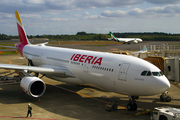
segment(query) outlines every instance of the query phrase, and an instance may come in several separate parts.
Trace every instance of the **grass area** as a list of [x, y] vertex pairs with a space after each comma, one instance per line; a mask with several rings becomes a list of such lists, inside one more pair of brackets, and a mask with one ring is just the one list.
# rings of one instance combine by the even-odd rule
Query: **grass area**
[[14, 54], [18, 54], [18, 52], [16, 51], [2, 51], [4, 52], [0, 51], [0, 55], [7, 55]]

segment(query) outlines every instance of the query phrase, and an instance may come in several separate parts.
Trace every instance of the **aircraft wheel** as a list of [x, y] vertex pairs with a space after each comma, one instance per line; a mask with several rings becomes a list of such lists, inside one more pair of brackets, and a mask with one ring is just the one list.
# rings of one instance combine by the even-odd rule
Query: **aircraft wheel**
[[160, 97], [160, 99], [163, 103], [165, 100], [162, 94]]
[[131, 104], [133, 105], [133, 110], [137, 110], [137, 104], [135, 103]]
[[169, 96], [166, 97], [166, 102], [170, 102], [171, 101], [171, 97]]
[[127, 106], [127, 110], [130, 111], [134, 110], [133, 109], [133, 104], [130, 104], [130, 102]]

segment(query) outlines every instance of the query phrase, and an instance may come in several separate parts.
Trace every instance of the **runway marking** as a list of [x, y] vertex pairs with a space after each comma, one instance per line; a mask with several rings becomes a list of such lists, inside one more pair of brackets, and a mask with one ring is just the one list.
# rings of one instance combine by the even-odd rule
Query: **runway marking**
[[12, 64], [12, 61], [8, 60], [0, 59], [1, 60], [10, 62], [8, 63], [11, 64]]
[[[83, 94], [78, 92], [73, 91], [66, 88], [61, 87], [59, 86], [53, 85], [49, 83], [45, 82], [47, 84], [61, 89], [74, 93], [87, 97], [95, 100], [103, 102], [109, 104], [109, 102], [95, 98], [88, 95]], [[126, 109], [128, 108], [121, 106], [117, 106], [122, 108], [124, 109]]]
[[28, 119], [32, 119], [45, 120], [56, 120], [58, 119], [54, 119], [42, 118], [36, 118], [24, 117], [18, 117], [6, 116], [0, 116], [2, 118], [19, 118]]

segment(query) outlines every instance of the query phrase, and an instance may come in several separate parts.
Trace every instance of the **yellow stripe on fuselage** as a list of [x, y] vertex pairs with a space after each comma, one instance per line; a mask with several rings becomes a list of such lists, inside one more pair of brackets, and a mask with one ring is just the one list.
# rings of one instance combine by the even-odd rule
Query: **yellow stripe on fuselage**
[[15, 11], [15, 15], [17, 20], [18, 20], [21, 25], [22, 27], [23, 25], [21, 19], [19, 15], [18, 11]]

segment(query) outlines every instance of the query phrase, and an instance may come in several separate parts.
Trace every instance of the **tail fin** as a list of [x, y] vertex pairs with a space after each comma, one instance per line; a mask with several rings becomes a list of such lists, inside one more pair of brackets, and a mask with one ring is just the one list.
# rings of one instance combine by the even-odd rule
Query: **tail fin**
[[25, 32], [21, 19], [18, 12], [19, 11], [15, 11], [16, 21], [17, 19], [17, 25], [19, 36], [19, 37], [21, 44], [25, 45], [30, 44], [31, 44], [28, 39]]
[[114, 41], [118, 41], [116, 37], [115, 37], [111, 31], [109, 31], [109, 33], [111, 37], [111, 39], [116, 40]]

